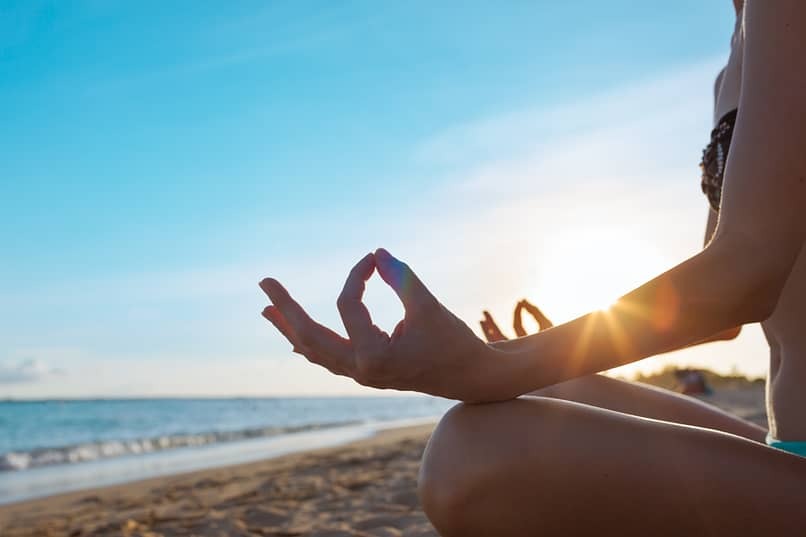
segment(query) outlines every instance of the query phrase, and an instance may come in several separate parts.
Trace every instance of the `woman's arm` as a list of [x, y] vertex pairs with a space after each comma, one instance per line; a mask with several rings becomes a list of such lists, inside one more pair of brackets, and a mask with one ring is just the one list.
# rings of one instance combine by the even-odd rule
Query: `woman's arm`
[[[806, 3], [801, 0], [747, 0], [745, 50], [742, 95], [724, 182], [720, 217], [714, 238], [702, 252], [621, 298], [608, 312], [598, 312], [519, 340], [524, 347], [511, 351], [492, 348], [476, 337], [469, 328], [440, 304], [410, 268], [383, 250], [365, 256], [351, 271], [338, 302], [349, 340], [312, 320], [276, 280], [266, 279], [260, 284], [273, 303], [262, 312], [307, 359], [370, 386], [418, 391], [466, 401], [490, 401], [507, 399], [581, 375], [590, 374], [693, 343], [722, 330], [766, 318], [771, 313], [806, 236], [806, 104], [806, 70], [796, 63], [806, 56]], [[366, 281], [376, 269], [402, 300], [406, 314], [391, 336], [378, 329], [361, 301]]]
[[781, 0], [774, 3], [749, 0], [745, 9], [746, 37], [741, 100], [725, 177], [720, 215], [713, 241], [699, 254], [620, 299], [609, 312], [591, 314], [531, 337], [515, 353], [532, 366], [524, 368], [523, 374], [531, 373], [523, 388], [534, 389], [623, 364], [690, 344], [734, 326], [765, 319], [772, 311], [806, 236], [806, 99], [806, 70], [794, 62], [806, 56], [806, 3], [798, 0]]
[[[717, 341], [723, 341], [735, 339], [740, 333], [742, 329], [742, 325], [739, 325], [734, 327], [721, 331], [691, 345], [688, 345], [688, 347], [694, 346], [705, 343]], [[718, 213], [709, 207], [708, 212], [706, 228], [703, 247], [707, 247], [713, 237], [716, 230], [718, 219]]]
[[[694, 346], [710, 342], [730, 340], [735, 339], [741, 332], [741, 324], [709, 336], [703, 339], [676, 349], [669, 350], [677, 350]], [[531, 343], [520, 339], [513, 339], [489, 340], [495, 348], [508, 351], [514, 351], [520, 349], [528, 348]], [[707, 219], [704, 247], [707, 247], [711, 240], [716, 229], [718, 218], [718, 214], [714, 210], [709, 208], [709, 213]], [[550, 328], [554, 325], [549, 321], [545, 328]], [[523, 335], [519, 334], [519, 338], [526, 335], [525, 330]]]

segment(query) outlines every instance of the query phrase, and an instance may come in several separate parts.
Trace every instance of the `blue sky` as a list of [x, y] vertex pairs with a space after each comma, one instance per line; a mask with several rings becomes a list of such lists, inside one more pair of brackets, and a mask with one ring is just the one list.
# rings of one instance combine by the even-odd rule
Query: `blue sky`
[[[549, 268], [585, 260], [592, 231], [606, 230], [613, 249], [637, 247], [652, 251], [626, 270], [612, 265], [608, 284], [632, 285], [678, 261], [698, 248], [706, 205], [699, 192], [697, 161], [710, 127], [711, 83], [727, 53], [734, 12], [730, 1], [667, 2], [428, 2], [45, 2], [0, 0], [0, 246], [0, 396], [77, 396], [81, 395], [363, 393], [362, 389], [318, 371], [294, 355], [257, 315], [265, 302], [255, 283], [269, 273], [282, 279], [321, 320], [339, 326], [333, 303], [350, 264], [380, 244], [408, 260], [446, 303], [474, 327], [478, 310], [487, 306], [503, 319], [520, 296], [534, 298], [559, 320], [585, 311], [587, 297], [606, 287], [584, 271], [577, 275], [591, 286], [566, 286], [561, 278], [575, 271]], [[738, 342], [676, 357], [682, 363], [716, 355], [714, 366], [761, 373], [765, 362], [757, 330]], [[368, 299], [380, 322], [392, 324], [400, 309], [380, 286], [373, 285]]]

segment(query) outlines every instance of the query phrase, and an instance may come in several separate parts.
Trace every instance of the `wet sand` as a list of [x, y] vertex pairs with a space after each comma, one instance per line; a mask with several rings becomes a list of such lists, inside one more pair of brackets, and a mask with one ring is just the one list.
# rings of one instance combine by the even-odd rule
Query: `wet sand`
[[[0, 507], [0, 536], [7, 537], [51, 536], [56, 537], [119, 536], [131, 537], [188, 536], [211, 537], [242, 536], [285, 537], [299, 536], [314, 537], [408, 537], [437, 535], [420, 508], [416, 493], [416, 480], [421, 455], [433, 425], [387, 430], [372, 438], [341, 447], [312, 451], [259, 462], [152, 479], [134, 483], [67, 494]], [[704, 399], [752, 421], [764, 424], [763, 388], [722, 391]]]

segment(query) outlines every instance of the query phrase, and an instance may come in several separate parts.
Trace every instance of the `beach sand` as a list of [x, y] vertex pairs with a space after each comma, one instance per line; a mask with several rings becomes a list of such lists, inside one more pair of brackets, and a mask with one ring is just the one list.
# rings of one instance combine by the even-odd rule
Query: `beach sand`
[[165, 536], [306, 536], [315, 537], [380, 536], [437, 536], [420, 509], [416, 493], [416, 479], [421, 455], [433, 424], [383, 431], [374, 437], [344, 446], [301, 453], [254, 463], [158, 478], [122, 485], [67, 494], [0, 507], [0, 536], [5, 537], [38, 536], [69, 537], [104, 536], [150, 537]]
[[[175, 536], [279, 536], [334, 537], [363, 536], [437, 536], [420, 508], [416, 493], [416, 479], [421, 455], [433, 425], [386, 430], [372, 438], [340, 447], [307, 452], [259, 462], [154, 479], [111, 487], [67, 494], [0, 507], [0, 535], [4, 537], [41, 536], [65, 537], [108, 536], [142, 537]], [[763, 386], [748, 389], [719, 391], [706, 400], [758, 423], [764, 423]]]

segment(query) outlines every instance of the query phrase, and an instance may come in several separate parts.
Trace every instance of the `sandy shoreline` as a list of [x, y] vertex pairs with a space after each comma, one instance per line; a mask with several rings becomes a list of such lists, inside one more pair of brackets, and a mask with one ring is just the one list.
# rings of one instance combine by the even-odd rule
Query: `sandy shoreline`
[[149, 537], [187, 535], [210, 536], [433, 536], [437, 535], [420, 509], [416, 494], [416, 479], [421, 453], [434, 425], [422, 425], [383, 431], [373, 437], [343, 446], [299, 453], [258, 462], [149, 479], [143, 481], [31, 500], [0, 507], [0, 534], [4, 537], [40, 536], [138, 536]]
[[[437, 535], [420, 508], [416, 492], [416, 479], [422, 452], [434, 425], [428, 424], [385, 430], [370, 438], [337, 447], [322, 448], [255, 462], [153, 478], [137, 482], [76, 492], [0, 506], [0, 536], [5, 537], [50, 536], [54, 537], [123, 536], [130, 537], [213, 536], [408, 537]], [[760, 385], [748, 388], [720, 390], [705, 400], [737, 415], [763, 425], [766, 419], [763, 402], [764, 388]]]

